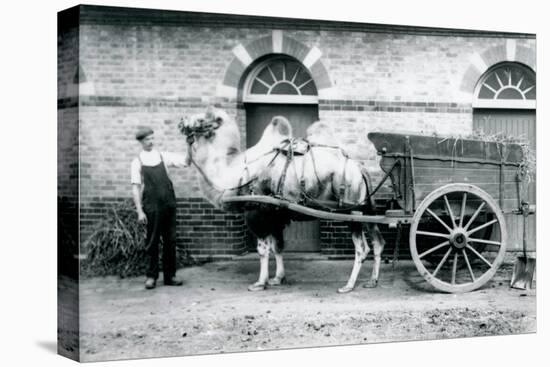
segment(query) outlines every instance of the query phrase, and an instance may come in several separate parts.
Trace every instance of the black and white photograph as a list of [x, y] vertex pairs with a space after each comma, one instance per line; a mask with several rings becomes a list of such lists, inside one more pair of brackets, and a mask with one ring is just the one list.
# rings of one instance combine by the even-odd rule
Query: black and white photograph
[[[357, 360], [367, 364], [370, 348], [387, 348], [374, 364], [398, 358], [391, 348], [423, 349], [414, 360], [440, 364], [465, 358], [468, 343], [480, 343], [477, 353], [529, 363], [540, 333], [544, 236], [541, 200], [542, 101], [538, 89], [541, 79], [539, 16], [536, 25], [489, 23], [468, 24], [380, 16], [328, 15], [336, 3], [323, 5], [323, 11], [253, 11], [256, 7], [198, 6], [187, 1], [173, 7], [138, 1], [94, 4], [64, 3], [50, 10], [56, 26], [55, 62], [50, 64], [57, 120], [51, 123], [56, 170], [56, 212], [42, 217], [55, 225], [45, 245], [56, 273], [49, 318], [57, 321], [56, 340], [37, 342], [42, 352], [57, 353], [59, 361], [98, 362], [167, 358], [171, 361], [220, 364], [236, 356], [301, 363], [319, 351], [316, 357], [354, 348]], [[494, 3], [494, 12], [479, 13], [479, 19], [498, 17], [507, 3]], [[528, 17], [534, 10], [515, 4], [518, 16]], [[302, 357], [295, 359], [286, 354], [300, 351]], [[33, 174], [37, 186], [43, 174]], [[506, 350], [496, 349], [503, 339]]]
[[59, 354], [83, 361], [95, 361], [388, 342], [531, 333], [536, 332], [536, 36], [531, 34], [146, 9], [81, 5], [58, 13], [58, 106], [59, 330]]

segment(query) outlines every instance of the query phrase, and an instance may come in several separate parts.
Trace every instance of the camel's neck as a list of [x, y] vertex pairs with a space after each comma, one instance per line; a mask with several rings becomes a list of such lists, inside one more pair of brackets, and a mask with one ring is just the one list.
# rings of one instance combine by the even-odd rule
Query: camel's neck
[[237, 152], [230, 154], [202, 154], [198, 158], [194, 160], [199, 172], [200, 187], [207, 200], [218, 208], [221, 208], [221, 199], [238, 195], [239, 191], [238, 188], [256, 178], [276, 153], [272, 150], [249, 149], [245, 152]]
[[219, 154], [213, 149], [208, 149], [208, 152], [201, 152], [194, 157], [194, 161], [197, 166], [199, 173], [199, 179], [201, 190], [209, 202], [219, 208], [221, 204], [219, 200], [223, 197], [237, 194], [236, 190], [232, 190], [248, 180], [246, 176], [244, 153], [237, 152], [230, 155], [226, 154]]
[[215, 139], [208, 140], [202, 139], [197, 141], [191, 154], [201, 177], [201, 189], [210, 202], [219, 207], [221, 198], [239, 194], [237, 188], [260, 174], [275, 154], [274, 148], [288, 135], [282, 135], [278, 130], [274, 132], [272, 127], [264, 133], [260, 141], [253, 147], [244, 152], [239, 152], [240, 138], [236, 129], [232, 130], [228, 127], [226, 131], [222, 132], [223, 126], [217, 132]]

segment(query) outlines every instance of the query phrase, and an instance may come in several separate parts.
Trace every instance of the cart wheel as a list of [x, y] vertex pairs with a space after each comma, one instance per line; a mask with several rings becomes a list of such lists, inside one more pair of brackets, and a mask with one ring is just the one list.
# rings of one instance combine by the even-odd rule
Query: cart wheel
[[[424, 236], [421, 242], [417, 242], [417, 252], [422, 253], [441, 243], [441, 238], [435, 237]], [[441, 225], [433, 216], [423, 217], [427, 221], [421, 221], [423, 230], [430, 232], [439, 232]], [[427, 261], [432, 265], [438, 265], [445, 253], [442, 251], [434, 251], [427, 254], [422, 260]], [[491, 214], [479, 214], [470, 226], [473, 228], [483, 224], [493, 219], [495, 217]], [[490, 240], [492, 235], [492, 226], [483, 228], [479, 232], [479, 238], [487, 240]], [[481, 254], [484, 250], [487, 244], [479, 243], [473, 243], [471, 245]], [[476, 257], [474, 258], [470, 258], [470, 263], [473, 264], [483, 261]], [[467, 266], [465, 262], [459, 261], [458, 266], [459, 268]], [[450, 264], [446, 263], [442, 267], [450, 266]], [[468, 214], [465, 220], [469, 220]]]
[[[418, 270], [427, 282], [439, 290], [454, 293], [472, 291], [482, 286], [493, 277], [503, 260], [506, 251], [507, 237], [505, 219], [498, 205], [490, 195], [476, 186], [465, 184], [449, 184], [433, 191], [423, 200], [413, 216], [410, 232], [410, 249], [413, 260]], [[427, 249], [422, 242], [440, 237], [440, 242]], [[428, 227], [426, 223], [431, 223], [434, 218], [440, 225], [438, 231], [432, 226]], [[427, 261], [428, 255], [437, 256], [442, 260], [437, 262]], [[486, 223], [479, 224], [478, 218], [491, 218]], [[490, 239], [486, 239], [485, 232], [490, 228]], [[475, 263], [476, 267], [471, 266]]]

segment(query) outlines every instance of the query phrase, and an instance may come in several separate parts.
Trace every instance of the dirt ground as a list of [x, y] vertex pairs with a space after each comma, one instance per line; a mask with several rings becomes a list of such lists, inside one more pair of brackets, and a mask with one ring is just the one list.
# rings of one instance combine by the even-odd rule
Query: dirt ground
[[[81, 283], [80, 299], [81, 315], [81, 359], [85, 361], [235, 352], [304, 347], [494, 335], [536, 332], [536, 290], [522, 291], [509, 288], [511, 266], [502, 266], [496, 276], [482, 289], [464, 294], [447, 294], [436, 292], [422, 279], [411, 261], [401, 261], [394, 273], [390, 264], [383, 264], [378, 288], [367, 289], [360, 286], [370, 275], [371, 261], [365, 263], [356, 289], [348, 294], [337, 294], [336, 289], [346, 283], [352, 265], [352, 261], [304, 260], [290, 260], [286, 262], [288, 284], [261, 292], [249, 292], [246, 287], [257, 279], [259, 263], [250, 259], [246, 260], [209, 263], [202, 266], [180, 269], [177, 274], [186, 281], [182, 287], [159, 286], [150, 292], [143, 288], [144, 277], [121, 279], [113, 277], [88, 279]], [[273, 259], [270, 265], [273, 274]]]

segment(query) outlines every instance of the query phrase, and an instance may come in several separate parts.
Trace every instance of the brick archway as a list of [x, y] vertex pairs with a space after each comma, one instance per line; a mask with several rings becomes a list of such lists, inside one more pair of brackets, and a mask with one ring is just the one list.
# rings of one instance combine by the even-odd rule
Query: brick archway
[[328, 73], [321, 60], [322, 52], [316, 47], [309, 47], [298, 41], [286, 35], [280, 30], [274, 30], [271, 35], [259, 38], [245, 45], [240, 44], [233, 48], [232, 52], [234, 56], [225, 71], [222, 83], [217, 88], [217, 97], [237, 98], [238, 92], [242, 77], [255, 60], [269, 54], [282, 54], [294, 57], [306, 67], [314, 80], [318, 90], [329, 88], [332, 86]]
[[536, 54], [535, 49], [526, 45], [521, 45], [515, 40], [504, 40], [501, 44], [487, 49], [483, 52], [473, 54], [470, 60], [470, 64], [463, 77], [460, 87], [460, 91], [469, 94], [473, 95], [476, 86], [479, 80], [484, 73], [493, 66], [502, 62], [517, 62], [527, 66], [536, 72]]

